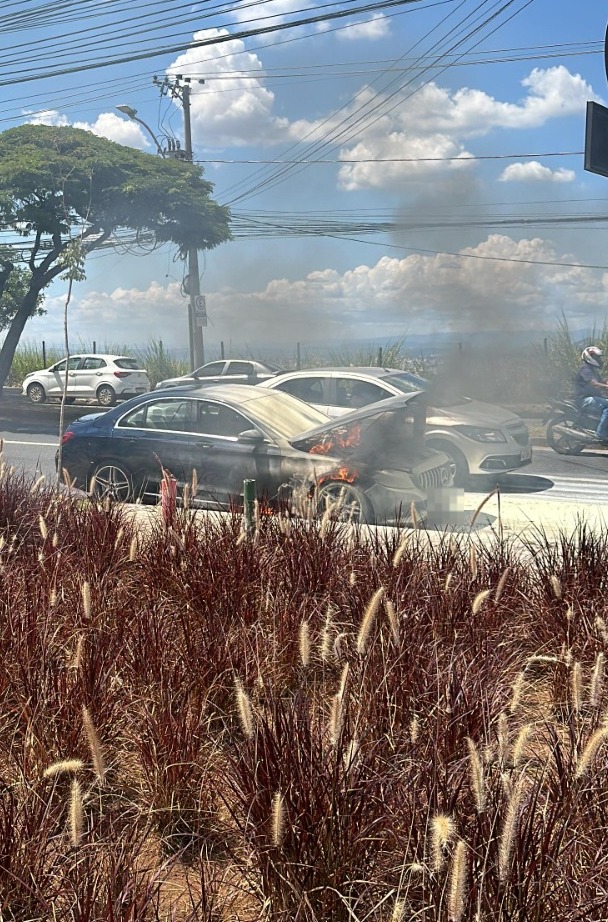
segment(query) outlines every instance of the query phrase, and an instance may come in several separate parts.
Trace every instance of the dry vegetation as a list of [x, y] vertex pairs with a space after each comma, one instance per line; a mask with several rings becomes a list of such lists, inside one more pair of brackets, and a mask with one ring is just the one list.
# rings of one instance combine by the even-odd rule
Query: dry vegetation
[[608, 919], [608, 740], [604, 684], [607, 536], [580, 531], [556, 547], [540, 540], [527, 556], [497, 536], [490, 545], [446, 537], [432, 545], [422, 531], [367, 541], [355, 531], [270, 518], [244, 538], [239, 515], [197, 531], [184, 515], [141, 536], [122, 510], [57, 497], [44, 486], [4, 471], [0, 484], [1, 653], [0, 694], [0, 918], [89, 922], [176, 920], [262, 920], [266, 922], [354, 922], [368, 920], [567, 922]]

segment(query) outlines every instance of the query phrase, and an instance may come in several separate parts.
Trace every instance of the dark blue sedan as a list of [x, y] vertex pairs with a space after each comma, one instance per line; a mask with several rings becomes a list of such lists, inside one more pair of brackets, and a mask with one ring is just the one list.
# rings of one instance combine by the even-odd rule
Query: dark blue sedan
[[424, 448], [424, 408], [410, 395], [385, 401], [335, 420], [291, 395], [252, 386], [234, 384], [201, 388], [174, 388], [139, 396], [107, 412], [88, 415], [73, 422], [63, 435], [61, 463], [75, 487], [120, 501], [157, 500], [164, 470], [176, 478], [180, 494], [188, 486], [193, 506], [225, 510], [242, 502], [243, 480], [256, 480], [257, 495], [272, 506], [284, 498], [318, 510], [334, 504], [341, 517], [356, 521], [406, 521], [414, 503], [419, 517], [424, 517], [427, 488], [446, 486], [450, 481], [449, 463], [444, 454]]

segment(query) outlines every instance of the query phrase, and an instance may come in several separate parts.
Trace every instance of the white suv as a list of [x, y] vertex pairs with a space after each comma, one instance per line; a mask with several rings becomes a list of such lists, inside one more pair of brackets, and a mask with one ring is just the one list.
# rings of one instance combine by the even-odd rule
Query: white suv
[[118, 398], [123, 399], [150, 391], [150, 382], [146, 370], [141, 368], [137, 360], [132, 357], [101, 354], [73, 355], [68, 360], [64, 359], [45, 369], [28, 374], [23, 381], [22, 394], [37, 404], [44, 403], [47, 398], [62, 398], [67, 371], [67, 396], [70, 403], [78, 398], [95, 399], [101, 406], [108, 407], [113, 406]]

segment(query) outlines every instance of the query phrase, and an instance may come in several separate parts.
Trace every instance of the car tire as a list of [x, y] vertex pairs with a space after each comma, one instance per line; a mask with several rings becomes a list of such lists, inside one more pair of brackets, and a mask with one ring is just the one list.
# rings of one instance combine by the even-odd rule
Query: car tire
[[99, 462], [95, 467], [88, 488], [93, 497], [98, 500], [109, 498], [115, 501], [124, 502], [129, 502], [133, 500], [135, 493], [133, 476], [127, 467], [121, 462], [110, 459]]
[[450, 461], [450, 465], [453, 475], [453, 485], [459, 487], [465, 486], [469, 477], [469, 469], [467, 461], [463, 453], [449, 442], [438, 440], [430, 440], [426, 443], [428, 447], [440, 451], [447, 455]]
[[329, 515], [332, 521], [346, 522], [354, 524], [362, 524], [369, 523], [374, 521], [373, 507], [363, 492], [355, 485], [342, 481], [329, 481], [316, 488], [314, 496], [317, 516], [322, 517]]
[[111, 407], [115, 405], [116, 401], [116, 393], [110, 385], [102, 385], [97, 389], [96, 396], [97, 400], [100, 406], [105, 407]]
[[32, 403], [37, 404], [41, 404], [45, 402], [47, 398], [46, 392], [41, 384], [37, 383], [31, 383], [27, 389], [27, 396]]

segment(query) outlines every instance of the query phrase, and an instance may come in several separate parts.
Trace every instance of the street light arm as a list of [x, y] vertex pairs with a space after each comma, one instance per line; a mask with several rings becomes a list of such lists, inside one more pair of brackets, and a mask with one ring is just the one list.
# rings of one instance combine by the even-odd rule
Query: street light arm
[[156, 136], [148, 124], [137, 115], [137, 110], [127, 105], [119, 105], [114, 108], [127, 116], [131, 120], [138, 123], [144, 127], [154, 142], [156, 146], [158, 154], [163, 157], [165, 156], [165, 152], [162, 147]]

